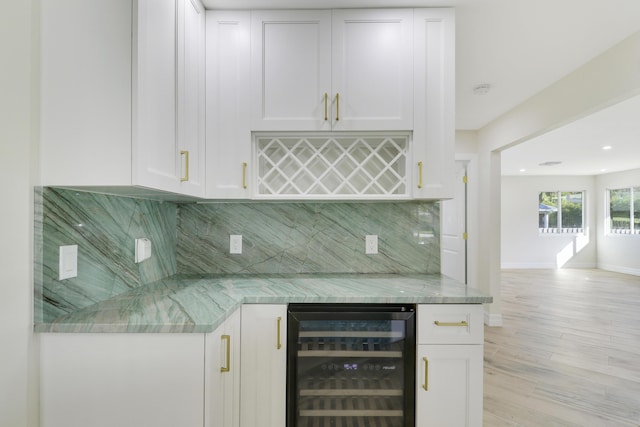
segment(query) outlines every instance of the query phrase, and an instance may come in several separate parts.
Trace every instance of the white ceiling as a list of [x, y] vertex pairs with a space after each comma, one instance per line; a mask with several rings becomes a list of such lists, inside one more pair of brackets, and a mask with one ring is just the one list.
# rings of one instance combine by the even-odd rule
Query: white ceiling
[[[437, 7], [456, 7], [456, 129], [475, 131], [636, 32], [640, 30], [640, 0], [492, 0], [204, 0], [205, 7], [224, 9], [271, 8]], [[595, 159], [587, 155], [583, 147], [600, 144], [597, 135], [613, 137], [617, 131], [627, 127], [617, 120], [601, 118], [592, 124], [588, 117], [565, 131], [559, 130], [503, 152], [503, 174], [520, 168], [517, 161], [539, 152], [546, 153], [555, 150], [561, 160], [575, 158], [578, 151], [591, 163], [577, 169], [569, 169], [569, 160], [558, 166], [544, 170], [554, 174], [592, 174], [606, 168], [612, 171], [622, 169], [611, 165], [594, 163], [596, 159], [603, 160], [603, 153], [595, 152]], [[481, 96], [474, 95], [473, 87], [485, 83], [491, 84], [490, 93]], [[620, 147], [625, 136], [618, 134], [616, 144], [612, 141], [608, 144]], [[612, 158], [623, 150], [616, 148], [606, 155]], [[634, 134], [637, 142], [637, 129], [628, 123]], [[638, 101], [628, 105], [638, 111]], [[629, 160], [629, 155], [625, 153], [620, 160]], [[531, 144], [540, 144], [535, 148], [524, 148]], [[630, 168], [640, 167], [637, 163]], [[554, 160], [559, 157], [542, 160]]]
[[[502, 153], [502, 175], [595, 175], [640, 168], [640, 95], [613, 106], [521, 144]], [[561, 166], [540, 166], [540, 162], [561, 161]], [[604, 146], [610, 146], [612, 149], [604, 150]]]

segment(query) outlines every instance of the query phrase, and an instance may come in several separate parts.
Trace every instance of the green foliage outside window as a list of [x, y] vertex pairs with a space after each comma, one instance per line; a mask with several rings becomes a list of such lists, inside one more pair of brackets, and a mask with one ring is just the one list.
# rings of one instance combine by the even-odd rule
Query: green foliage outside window
[[583, 228], [583, 213], [584, 201], [583, 192], [564, 192], [554, 191], [552, 192], [541, 192], [539, 195], [539, 228], [547, 230], [555, 229], [558, 232], [581, 232]]
[[629, 233], [640, 234], [640, 187], [635, 187], [631, 188], [626, 188], [609, 190], [609, 205], [610, 227], [610, 231], [621, 233]]

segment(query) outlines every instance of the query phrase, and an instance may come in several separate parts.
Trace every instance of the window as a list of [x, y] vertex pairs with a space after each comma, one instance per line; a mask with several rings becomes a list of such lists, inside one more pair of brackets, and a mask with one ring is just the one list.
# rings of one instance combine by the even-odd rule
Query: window
[[570, 192], [552, 191], [554, 192], [541, 192], [539, 195], [539, 232], [543, 234], [552, 233], [562, 234], [573, 233], [583, 233], [584, 211], [584, 191]]
[[609, 209], [609, 232], [612, 234], [640, 234], [640, 187], [630, 187], [632, 188], [612, 189], [608, 191]]

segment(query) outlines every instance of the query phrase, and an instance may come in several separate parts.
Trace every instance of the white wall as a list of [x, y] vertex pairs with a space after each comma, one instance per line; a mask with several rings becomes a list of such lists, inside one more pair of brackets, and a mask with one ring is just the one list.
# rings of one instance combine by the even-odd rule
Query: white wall
[[2, 198], [2, 207], [0, 211], [0, 315], [0, 426], [15, 427], [37, 426], [39, 422], [38, 409], [38, 355], [37, 340], [32, 331], [32, 276], [33, 184], [36, 179], [37, 126], [32, 126], [34, 113], [37, 108], [37, 74], [34, 70], [37, 51], [32, 48], [38, 32], [32, 32], [32, 19], [37, 19], [37, 8], [31, 0], [1, 2], [0, 8], [0, 57], [2, 61], [2, 70], [0, 74], [0, 161], [0, 194]]
[[601, 269], [636, 275], [640, 275], [640, 235], [606, 235], [606, 223], [608, 216], [608, 207], [606, 197], [606, 190], [611, 189], [640, 186], [640, 169], [635, 170], [623, 172], [600, 175], [596, 178], [597, 204], [596, 208], [598, 213], [597, 234], [598, 241], [597, 250], [597, 266]]
[[[506, 176], [502, 178], [501, 235], [501, 268], [595, 268], [597, 263], [596, 214], [596, 195], [595, 178], [591, 176]], [[538, 199], [540, 191], [586, 191], [584, 208], [585, 218], [585, 236], [557, 235], [550, 234], [540, 235], [538, 231]]]

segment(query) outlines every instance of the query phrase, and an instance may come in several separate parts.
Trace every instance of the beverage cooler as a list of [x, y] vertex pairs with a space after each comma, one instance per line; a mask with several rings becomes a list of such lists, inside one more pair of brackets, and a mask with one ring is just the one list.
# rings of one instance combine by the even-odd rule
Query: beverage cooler
[[287, 427], [415, 427], [415, 305], [365, 304], [290, 304], [288, 312], [287, 418]]

